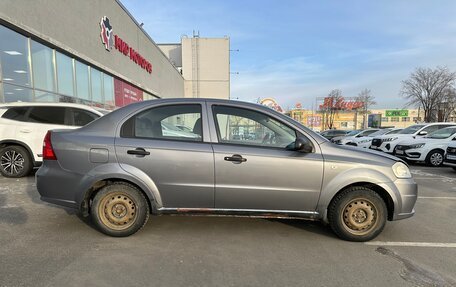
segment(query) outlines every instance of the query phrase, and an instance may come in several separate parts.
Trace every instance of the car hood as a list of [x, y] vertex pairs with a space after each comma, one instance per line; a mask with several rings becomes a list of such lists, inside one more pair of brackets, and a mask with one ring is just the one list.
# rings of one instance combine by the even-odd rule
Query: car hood
[[409, 139], [401, 141], [399, 144], [404, 145], [421, 144], [419, 143], [432, 144], [436, 144], [434, 145], [441, 144], [445, 144], [449, 142], [451, 140], [449, 139], [436, 139], [421, 137], [423, 138], [413, 139]]
[[393, 134], [391, 135], [382, 135], [374, 138], [378, 139], [393, 138], [397, 137], [398, 139], [399, 140], [412, 139], [416, 136], [412, 134]]
[[327, 142], [320, 145], [323, 153], [323, 157], [327, 160], [331, 160], [338, 161], [359, 163], [368, 164], [382, 164], [386, 166], [392, 165], [396, 162], [400, 161], [403, 162], [403, 160], [391, 155], [384, 153], [372, 150], [366, 149], [361, 149], [354, 147], [343, 145], [342, 146]]

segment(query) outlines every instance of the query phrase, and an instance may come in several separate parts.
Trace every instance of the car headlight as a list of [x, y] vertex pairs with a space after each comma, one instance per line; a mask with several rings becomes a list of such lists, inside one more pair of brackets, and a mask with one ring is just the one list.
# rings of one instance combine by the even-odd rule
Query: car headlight
[[393, 172], [397, 178], [403, 178], [403, 179], [412, 177], [409, 169], [407, 165], [401, 162], [396, 162], [392, 167]]
[[370, 139], [367, 139], [359, 141], [359, 143], [365, 143], [373, 141]]
[[394, 141], [398, 139], [398, 137], [389, 137], [391, 138], [386, 138], [382, 140], [385, 142], [389, 142]]
[[412, 149], [417, 149], [422, 147], [425, 146], [425, 143], [418, 143], [420, 144], [416, 144], [410, 145], [411, 150]]

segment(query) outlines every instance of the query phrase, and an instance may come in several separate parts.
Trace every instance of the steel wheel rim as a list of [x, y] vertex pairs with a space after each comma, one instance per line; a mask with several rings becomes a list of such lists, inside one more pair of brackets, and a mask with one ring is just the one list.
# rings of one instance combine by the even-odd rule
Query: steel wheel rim
[[443, 161], [443, 156], [439, 153], [433, 153], [430, 158], [430, 161], [432, 165], [436, 166], [440, 165]]
[[9, 150], [2, 154], [0, 164], [2, 169], [7, 173], [12, 175], [19, 174], [24, 168], [24, 164], [25, 160], [21, 153], [17, 152], [14, 150]]
[[364, 198], [358, 198], [352, 200], [346, 204], [342, 210], [341, 218], [344, 228], [348, 231], [353, 234], [359, 235], [363, 235], [368, 234], [371, 230], [375, 228], [378, 222], [378, 213], [377, 209], [374, 204], [370, 201]]
[[120, 192], [115, 192], [105, 195], [102, 199], [98, 207], [98, 212], [101, 222], [106, 226], [111, 229], [116, 230], [123, 230], [127, 229], [133, 225], [136, 221], [137, 217], [137, 209], [135, 201], [130, 197], [124, 193]]

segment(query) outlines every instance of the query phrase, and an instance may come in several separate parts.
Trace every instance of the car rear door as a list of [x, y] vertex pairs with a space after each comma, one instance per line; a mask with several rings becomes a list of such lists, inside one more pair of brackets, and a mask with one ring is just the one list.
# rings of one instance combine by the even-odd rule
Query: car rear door
[[[214, 161], [212, 149], [207, 132], [207, 116], [203, 111], [204, 102], [196, 104], [164, 104], [139, 111], [128, 119], [122, 126], [120, 136], [116, 138], [115, 145], [117, 159], [124, 170], [130, 171], [139, 170], [152, 180], [158, 188], [164, 208], [212, 208], [214, 204]], [[179, 125], [193, 127], [191, 132], [179, 129]]]
[[[271, 114], [267, 114], [259, 110], [247, 109], [226, 104], [208, 103], [208, 112], [210, 120], [215, 162], [215, 207], [221, 209], [238, 209], [269, 211], [309, 211], [313, 212], [316, 208], [320, 193], [323, 173], [323, 159], [318, 145], [311, 139], [302, 135], [298, 135], [313, 144], [314, 151], [310, 153], [304, 153], [287, 150], [286, 146], [295, 141], [297, 134], [295, 130]], [[242, 135], [240, 131], [255, 134], [255, 137], [247, 139]]]

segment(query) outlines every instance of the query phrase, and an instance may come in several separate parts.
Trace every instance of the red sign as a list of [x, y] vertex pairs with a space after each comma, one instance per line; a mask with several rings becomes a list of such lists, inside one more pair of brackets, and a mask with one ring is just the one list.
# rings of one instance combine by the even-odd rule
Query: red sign
[[142, 101], [143, 99], [143, 91], [133, 86], [118, 79], [114, 78], [115, 103], [116, 107], [122, 107], [132, 103]]
[[362, 108], [365, 104], [363, 102], [353, 101], [346, 101], [342, 98], [335, 99], [331, 97], [326, 97], [325, 99], [324, 97], [324, 102], [318, 107], [321, 109], [325, 109], [346, 110], [353, 110]]
[[126, 56], [128, 56], [131, 60], [149, 73], [152, 73], [152, 64], [143, 57], [131, 47], [117, 35], [114, 35], [114, 44], [115, 48]]
[[[152, 73], [152, 64], [134, 49], [131, 47], [117, 35], [114, 35], [114, 46], [118, 51], [127, 56], [135, 63], [150, 74]], [[102, 43], [107, 51], [111, 51], [113, 44], [113, 28], [109, 21], [109, 19], [105, 16], [101, 18], [100, 24], [101, 30], [100, 34]]]

